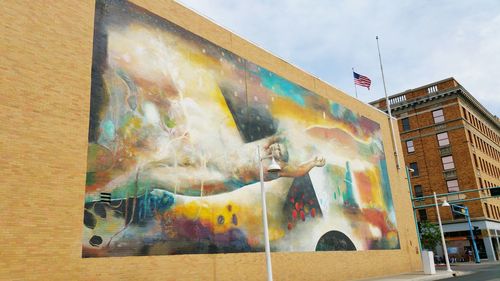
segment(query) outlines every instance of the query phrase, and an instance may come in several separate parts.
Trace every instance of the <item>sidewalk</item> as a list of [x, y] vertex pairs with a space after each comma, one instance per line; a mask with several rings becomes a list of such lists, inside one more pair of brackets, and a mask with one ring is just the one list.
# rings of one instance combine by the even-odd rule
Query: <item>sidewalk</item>
[[367, 279], [357, 280], [360, 281], [380, 281], [384, 280], [397, 281], [403, 281], [416, 280], [420, 281], [429, 280], [438, 280], [452, 277], [456, 276], [460, 276], [472, 273], [468, 271], [458, 271], [448, 272], [445, 270], [436, 270], [436, 274], [432, 275], [424, 274], [423, 271], [407, 273], [398, 275], [389, 276], [381, 277]]
[[456, 263], [452, 264], [452, 268], [453, 272], [446, 271], [446, 266], [443, 264], [436, 264], [436, 274], [430, 275], [426, 274], [422, 271], [410, 272], [397, 275], [393, 275], [381, 277], [372, 278], [357, 280], [360, 281], [380, 281], [384, 280], [393, 281], [403, 281], [416, 280], [420, 281], [429, 280], [437, 280], [460, 276], [468, 275], [473, 273], [478, 272], [477, 270], [486, 266], [495, 265], [500, 265], [500, 262], [496, 262], [482, 261], [481, 264], [469, 263], [466, 262], [462, 263]]
[[[479, 264], [467, 262], [455, 263], [451, 264], [453, 272], [447, 272], [445, 264], [436, 264], [436, 274], [432, 275], [428, 275], [423, 272], [424, 271], [406, 273], [395, 275], [373, 278], [365, 279], [361, 279], [357, 281], [381, 281], [385, 280], [390, 281], [405, 281], [414, 280], [418, 281], [431, 280], [438, 280], [452, 277], [461, 276], [472, 274], [476, 274], [483, 269], [492, 265], [500, 265], [500, 262], [481, 261], [481, 263]], [[471, 278], [479, 277], [477, 276], [472, 276]], [[490, 280], [488, 279], [481, 279], [484, 280]]]
[[464, 273], [459, 271], [449, 272], [445, 270], [436, 270], [436, 274], [430, 275], [426, 274], [422, 271], [407, 273], [396, 275], [381, 277], [366, 279], [362, 279], [362, 281], [366, 281], [387, 280], [396, 281], [400, 280], [404, 281], [415, 280], [423, 281], [424, 280], [438, 280], [452, 277], [457, 276], [464, 275]]

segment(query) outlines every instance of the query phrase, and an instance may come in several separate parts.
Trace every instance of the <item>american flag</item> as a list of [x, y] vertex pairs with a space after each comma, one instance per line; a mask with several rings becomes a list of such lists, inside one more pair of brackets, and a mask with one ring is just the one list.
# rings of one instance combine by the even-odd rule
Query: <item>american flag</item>
[[368, 90], [370, 89], [371, 81], [368, 77], [361, 75], [355, 72], [353, 72], [354, 80], [355, 85], [357, 85], [368, 88]]

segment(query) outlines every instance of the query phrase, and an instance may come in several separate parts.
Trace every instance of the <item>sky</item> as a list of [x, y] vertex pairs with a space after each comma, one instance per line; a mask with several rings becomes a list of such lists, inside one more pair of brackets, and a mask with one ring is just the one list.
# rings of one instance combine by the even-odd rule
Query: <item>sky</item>
[[423, 0], [374, 0], [370, 1], [356, 0], [243, 0], [239, 1], [229, 0], [178, 0], [178, 2], [262, 48], [350, 95], [355, 96], [351, 69], [372, 79], [371, 91], [358, 87], [358, 99], [368, 102], [384, 97], [384, 92], [375, 36], [378, 35], [387, 90], [390, 95], [438, 81], [452, 76], [493, 114], [500, 117], [500, 0], [441, 0], [437, 1]]

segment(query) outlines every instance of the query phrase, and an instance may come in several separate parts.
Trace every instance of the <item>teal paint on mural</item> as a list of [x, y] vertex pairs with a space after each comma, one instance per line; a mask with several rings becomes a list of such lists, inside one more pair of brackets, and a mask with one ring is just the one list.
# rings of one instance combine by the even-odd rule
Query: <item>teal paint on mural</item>
[[304, 88], [297, 85], [263, 68], [259, 68], [258, 72], [256, 73], [261, 80], [262, 85], [271, 90], [275, 93], [282, 96], [289, 98], [299, 105], [306, 106], [304, 97], [310, 95]]
[[115, 135], [115, 128], [113, 123], [111, 120], [107, 120], [103, 123], [103, 127], [104, 137], [109, 140], [113, 140]]

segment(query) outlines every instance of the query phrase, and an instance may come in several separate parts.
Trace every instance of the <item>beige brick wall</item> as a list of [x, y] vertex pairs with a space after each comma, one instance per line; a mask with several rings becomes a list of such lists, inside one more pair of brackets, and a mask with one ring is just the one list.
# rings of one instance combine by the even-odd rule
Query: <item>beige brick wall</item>
[[[2, 93], [0, 97], [0, 151], [2, 176], [0, 180], [0, 237], [4, 244], [0, 249], [0, 280], [6, 280], [219, 280], [265, 280], [265, 261], [263, 253], [163, 256], [81, 259], [81, 246], [90, 91], [94, 6], [94, 1], [19, 1], [9, 0], [0, 2], [0, 33], [1, 37], [0, 78]], [[274, 253], [273, 260], [275, 280], [342, 280], [384, 275], [421, 269], [417, 241], [405, 178], [402, 169], [399, 173], [390, 160], [388, 166], [397, 218], [401, 250], [349, 252], [295, 253]], [[384, 115], [264, 51], [171, 1], [136, 0], [136, 4], [276, 73], [313, 91], [329, 98], [380, 123], [383, 129], [387, 159], [393, 159], [388, 123]]]

